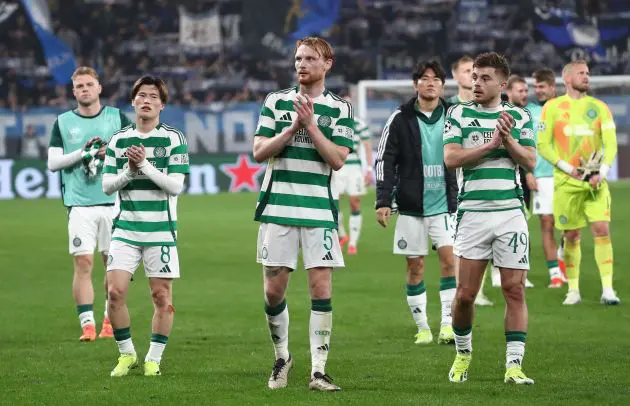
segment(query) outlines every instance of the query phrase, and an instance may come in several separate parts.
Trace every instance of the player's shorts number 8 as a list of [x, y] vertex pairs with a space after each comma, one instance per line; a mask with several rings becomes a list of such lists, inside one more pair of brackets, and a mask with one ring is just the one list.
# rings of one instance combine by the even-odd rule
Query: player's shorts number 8
[[160, 258], [163, 263], [165, 263], [165, 264], [170, 262], [170, 246], [162, 246], [161, 249], [161, 254]]

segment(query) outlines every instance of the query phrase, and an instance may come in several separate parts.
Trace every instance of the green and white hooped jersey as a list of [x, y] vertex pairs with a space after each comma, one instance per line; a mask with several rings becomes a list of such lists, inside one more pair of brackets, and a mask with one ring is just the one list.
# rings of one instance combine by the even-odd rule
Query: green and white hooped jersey
[[[362, 143], [367, 140], [371, 139], [372, 134], [367, 123], [360, 119], [355, 117], [354, 119], [355, 123], [354, 133], [355, 137], [354, 142], [353, 151], [349, 153], [346, 159], [345, 165], [362, 165], [361, 161], [366, 159], [365, 154], [359, 154], [360, 148], [364, 148]], [[364, 162], [365, 167], [370, 165], [370, 163]]]
[[[518, 166], [511, 157], [506, 149], [502, 145], [487, 155], [475, 165], [464, 167], [458, 172], [460, 189], [458, 211], [499, 211], [522, 207], [522, 200], [523, 192], [518, 171]], [[511, 134], [522, 146], [535, 147], [534, 133], [531, 116], [527, 110], [505, 102], [494, 108], [485, 108], [473, 101], [453, 106], [448, 111], [444, 129], [444, 145], [451, 143], [461, 144], [463, 148], [474, 148], [489, 142], [495, 129], [500, 112], [505, 111], [511, 115], [516, 123]]]
[[[114, 221], [112, 239], [137, 246], [175, 246], [177, 238], [177, 196], [172, 196], [163, 191], [145, 175], [139, 171], [135, 178], [119, 191], [120, 205], [120, 213]], [[137, 131], [135, 125], [130, 126], [115, 134], [108, 145], [103, 173], [118, 174], [128, 167], [127, 147], [144, 145], [148, 162], [165, 174], [178, 173], [187, 174], [189, 170], [188, 146], [185, 138], [180, 131], [165, 124], [161, 123], [147, 135]]]
[[[313, 144], [311, 137], [305, 129], [300, 129], [280, 154], [269, 160], [256, 207], [255, 220], [260, 222], [305, 227], [337, 228], [338, 210], [337, 206], [338, 196], [335, 196], [331, 184], [332, 169], [323, 159]], [[336, 145], [347, 147], [352, 151], [354, 143], [354, 119], [351, 105], [340, 97], [326, 90], [314, 100], [314, 118], [320, 131]], [[262, 107], [255, 136], [273, 137], [281, 133], [296, 117], [293, 107], [293, 102], [298, 92], [299, 88], [295, 87], [268, 94]]]
[[[103, 106], [101, 110], [97, 115], [89, 117], [83, 116], [73, 110], [60, 114], [54, 124], [49, 144], [50, 147], [63, 148], [63, 153], [68, 154], [83, 148], [87, 141], [95, 137], [99, 137], [105, 142], [109, 142], [114, 133], [131, 124], [130, 120], [117, 108], [109, 106]], [[102, 191], [102, 173], [98, 173], [95, 178], [87, 178], [83, 167], [80, 163], [71, 167], [61, 170], [61, 179], [64, 205], [68, 207], [79, 206], [90, 206], [115, 204], [116, 195], [108, 196]]]

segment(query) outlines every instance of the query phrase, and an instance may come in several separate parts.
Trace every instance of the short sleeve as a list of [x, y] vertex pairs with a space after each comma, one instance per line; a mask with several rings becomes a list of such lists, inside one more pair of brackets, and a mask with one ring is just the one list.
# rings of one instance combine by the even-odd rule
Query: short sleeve
[[189, 174], [189, 159], [187, 142], [185, 138], [182, 133], [178, 132], [176, 136], [171, 138], [175, 140], [171, 149], [168, 162], [168, 174], [174, 173]]
[[331, 140], [337, 145], [347, 147], [351, 152], [354, 148], [355, 133], [355, 121], [353, 115], [352, 107], [347, 103], [347, 110], [336, 122], [332, 132]]
[[63, 148], [63, 140], [61, 134], [60, 127], [59, 129], [58, 118], [54, 123], [49, 143], [49, 147], [58, 147]]
[[258, 123], [255, 135], [262, 136], [270, 138], [276, 135], [275, 127], [276, 129], [274, 110], [275, 106], [272, 104], [275, 99], [270, 93], [265, 99], [259, 115]]
[[523, 124], [520, 130], [519, 137], [518, 141], [520, 145], [528, 147], [536, 147], [535, 135], [533, 125], [533, 121], [528, 111], [525, 111], [526, 115], [525, 120], [526, 120]]
[[456, 118], [454, 113], [457, 106], [456, 104], [448, 110], [445, 120], [443, 135], [443, 144], [445, 145], [454, 143], [455, 144], [462, 144], [462, 135], [461, 126], [459, 122]]

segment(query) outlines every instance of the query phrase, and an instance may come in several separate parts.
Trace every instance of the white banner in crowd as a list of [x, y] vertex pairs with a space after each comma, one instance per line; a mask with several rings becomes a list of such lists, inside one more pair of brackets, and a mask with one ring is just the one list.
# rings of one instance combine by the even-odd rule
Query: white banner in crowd
[[180, 25], [180, 44], [187, 47], [202, 48], [217, 48], [221, 46], [222, 42], [221, 26], [218, 12], [214, 11], [202, 13], [192, 13], [188, 11], [182, 6], [179, 7]]

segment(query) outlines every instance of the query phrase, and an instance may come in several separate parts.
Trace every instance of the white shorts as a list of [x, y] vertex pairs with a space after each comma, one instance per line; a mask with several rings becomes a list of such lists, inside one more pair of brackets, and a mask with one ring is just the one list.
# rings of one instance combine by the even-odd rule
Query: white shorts
[[537, 178], [538, 191], [533, 192], [533, 215], [553, 215], [553, 206], [554, 184], [554, 177], [545, 177], [543, 178]]
[[116, 214], [116, 210], [114, 206], [88, 206], [84, 207], [78, 206], [69, 209], [68, 222], [69, 248], [69, 253], [74, 256], [80, 255], [93, 254], [98, 245], [99, 252], [107, 253], [109, 249], [112, 232], [112, 224], [113, 218]]
[[476, 212], [468, 211], [461, 214], [456, 232], [454, 250], [455, 255], [463, 258], [475, 260], [488, 260], [492, 259], [495, 266], [500, 267], [525, 270], [529, 270], [529, 234], [525, 215], [521, 209], [514, 209], [505, 211], [493, 212]]
[[366, 195], [366, 188], [364, 176], [361, 165], [351, 164], [349, 165], [345, 165], [339, 170], [333, 172], [333, 178], [337, 191], [339, 195], [358, 196]]
[[262, 223], [259, 228], [257, 246], [257, 262], [267, 266], [283, 266], [293, 270], [297, 268], [298, 256], [301, 247], [304, 265], [305, 269], [320, 267], [345, 267], [336, 229], [287, 226], [269, 223]]
[[133, 275], [142, 261], [143, 263], [146, 277], [155, 278], [175, 279], [180, 277], [180, 273], [177, 246], [146, 246], [142, 247], [128, 244], [121, 241], [114, 240], [111, 243], [107, 264], [107, 271], [118, 270], [127, 271]]
[[446, 246], [452, 246], [454, 242], [455, 224], [455, 216], [447, 213], [438, 215], [425, 217], [418, 217], [403, 215], [399, 215], [396, 223], [393, 252], [396, 254], [410, 256], [424, 256], [428, 255], [428, 243], [429, 237], [437, 249]]

